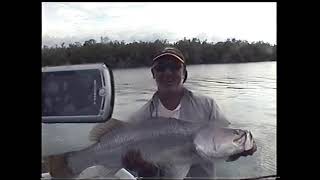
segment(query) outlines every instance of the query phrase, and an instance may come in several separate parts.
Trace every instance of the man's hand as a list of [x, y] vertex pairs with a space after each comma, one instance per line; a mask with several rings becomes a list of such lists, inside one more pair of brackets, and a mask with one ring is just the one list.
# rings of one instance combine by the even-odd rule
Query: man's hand
[[231, 156], [226, 160], [227, 162], [234, 161], [241, 157], [242, 156], [254, 155], [253, 154], [255, 151], [256, 153], [257, 147], [255, 143], [254, 143], [252, 148], [250, 150], [244, 151], [241, 153], [234, 155]]
[[48, 157], [49, 171], [50, 175], [55, 178], [67, 178], [74, 177], [71, 170], [68, 167], [65, 161], [65, 155], [63, 154], [61, 155], [56, 155], [50, 156]]
[[131, 150], [126, 153], [126, 154], [122, 159], [122, 163], [127, 170], [133, 171], [137, 172], [139, 177], [153, 177], [157, 176], [158, 170], [158, 169], [156, 166], [149, 162], [145, 161], [141, 155], [140, 151], [136, 150]]

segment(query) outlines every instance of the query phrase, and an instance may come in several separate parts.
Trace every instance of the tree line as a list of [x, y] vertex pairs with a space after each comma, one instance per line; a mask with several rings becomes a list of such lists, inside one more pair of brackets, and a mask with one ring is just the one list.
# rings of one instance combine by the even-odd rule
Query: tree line
[[112, 68], [130, 68], [135, 67], [150, 66], [152, 62], [151, 60], [157, 52], [159, 52], [164, 46], [172, 46], [181, 50], [185, 56], [187, 64], [203, 64], [226, 63], [256, 62], [269, 61], [276, 61], [276, 46], [262, 41], [248, 43], [250, 42], [246, 41], [233, 39], [228, 39], [224, 42], [210, 43], [205, 40], [201, 41], [197, 38], [185, 39], [170, 43], [166, 40], [156, 40], [153, 42], [145, 42], [141, 41], [137, 42], [127, 43], [123, 41], [111, 41], [107, 38], [101, 37], [101, 41], [98, 43], [93, 39], [88, 40], [83, 43], [76, 42], [72, 43], [67, 46], [63, 43], [59, 46], [52, 47], [44, 46], [42, 48], [42, 66], [52, 66], [74, 64], [92, 63], [103, 62], [110, 66]]

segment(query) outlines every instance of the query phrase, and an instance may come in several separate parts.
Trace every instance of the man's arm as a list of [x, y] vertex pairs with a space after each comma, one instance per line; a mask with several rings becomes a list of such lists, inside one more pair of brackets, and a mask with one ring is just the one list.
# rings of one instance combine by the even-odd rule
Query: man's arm
[[[212, 106], [213, 106], [211, 115], [210, 116], [210, 120], [215, 121], [219, 126], [226, 127], [230, 125], [231, 124], [227, 119], [226, 117], [222, 112], [217, 104], [213, 99], [212, 101]], [[254, 152], [256, 152], [257, 148], [256, 144], [254, 143], [253, 147], [250, 149], [238, 154], [231, 156], [226, 160], [227, 162], [234, 161], [243, 156], [253, 155]]]
[[[207, 115], [209, 121], [212, 122], [217, 126], [221, 127], [225, 127], [229, 126], [230, 123], [217, 104], [212, 98], [207, 97], [202, 101], [206, 103], [203, 103], [205, 109], [208, 114]], [[215, 167], [214, 162], [203, 162], [201, 163], [192, 165], [188, 174], [188, 177], [211, 177], [211, 178], [215, 176]]]
[[254, 142], [253, 148], [251, 148], [251, 149], [235, 155], [231, 156], [226, 160], [227, 162], [234, 161], [241, 157], [242, 156], [246, 156], [251, 155], [249, 156], [253, 155], [254, 152], [256, 152], [257, 148], [256, 144]]
[[128, 171], [133, 171], [137, 173], [139, 177], [159, 177], [160, 171], [160, 169], [155, 165], [149, 162], [145, 161], [142, 157], [140, 152], [135, 150], [130, 150], [132, 151], [128, 151], [124, 157], [122, 159], [122, 163], [125, 169], [130, 170]]
[[214, 124], [215, 124], [221, 127], [226, 127], [230, 125], [231, 124], [224, 114], [221, 110], [217, 103], [216, 104], [215, 100], [211, 99], [211, 101], [210, 106], [212, 107], [209, 107], [211, 111], [209, 115], [209, 121], [214, 122]]

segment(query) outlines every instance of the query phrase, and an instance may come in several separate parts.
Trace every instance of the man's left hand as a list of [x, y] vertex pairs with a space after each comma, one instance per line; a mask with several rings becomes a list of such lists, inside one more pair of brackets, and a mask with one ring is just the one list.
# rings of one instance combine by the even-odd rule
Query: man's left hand
[[226, 160], [227, 162], [234, 161], [241, 157], [242, 156], [246, 156], [255, 154], [253, 153], [256, 152], [257, 148], [256, 144], [254, 143], [252, 148], [249, 150], [243, 151], [242, 153], [236, 154], [231, 156]]
[[138, 173], [138, 176], [143, 177], [154, 177], [158, 174], [158, 170], [157, 166], [148, 161], [144, 160], [139, 150], [131, 150], [127, 152], [123, 158], [122, 156], [122, 163], [124, 166], [124, 168], [130, 171], [134, 171]]

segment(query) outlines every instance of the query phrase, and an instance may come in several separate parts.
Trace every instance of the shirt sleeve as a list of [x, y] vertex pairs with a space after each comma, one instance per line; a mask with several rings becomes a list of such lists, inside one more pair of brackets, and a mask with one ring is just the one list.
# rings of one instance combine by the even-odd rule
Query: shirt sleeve
[[[225, 127], [229, 126], [230, 122], [228, 121], [226, 117], [223, 113], [214, 99], [210, 98], [206, 99], [208, 100], [209, 104], [207, 108], [211, 108], [206, 112], [209, 112], [209, 121], [212, 121], [216, 126]], [[196, 164], [192, 166], [189, 172], [188, 177], [208, 177], [212, 178], [215, 177], [216, 172], [215, 163], [213, 162], [201, 162], [203, 163]]]
[[129, 122], [133, 123], [137, 123], [142, 121], [151, 117], [150, 107], [151, 105], [151, 100], [145, 104], [139, 109], [135, 112], [129, 116], [128, 121]]
[[209, 116], [209, 120], [212, 121], [214, 121], [214, 124], [218, 125], [216, 126], [226, 127], [230, 125], [231, 124], [223, 113], [218, 105], [215, 100], [211, 99], [211, 106], [212, 104], [211, 112]]

